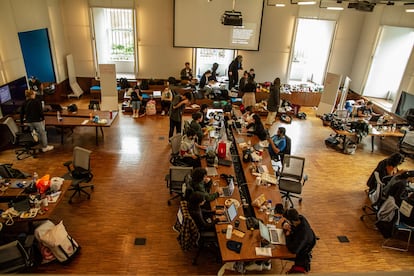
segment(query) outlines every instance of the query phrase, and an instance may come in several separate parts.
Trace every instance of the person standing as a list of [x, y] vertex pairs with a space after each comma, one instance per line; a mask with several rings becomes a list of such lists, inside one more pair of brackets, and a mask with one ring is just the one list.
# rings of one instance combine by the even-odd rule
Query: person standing
[[242, 70], [243, 69], [242, 65], [242, 61], [243, 59], [241, 55], [238, 55], [230, 64], [228, 70], [229, 86], [229, 90], [236, 86], [239, 79], [238, 72], [238, 70]]
[[279, 107], [280, 103], [280, 86], [281, 86], [280, 82], [280, 78], [276, 78], [271, 86], [267, 106], [268, 113], [266, 121], [266, 125], [272, 125], [275, 120]]
[[286, 245], [289, 251], [296, 254], [294, 264], [287, 274], [300, 273], [306, 273], [310, 271], [310, 266], [312, 255], [311, 256], [312, 250], [316, 243], [316, 237], [309, 223], [305, 217], [299, 214], [295, 208], [290, 208], [285, 211], [284, 217], [286, 220], [282, 222], [282, 227], [286, 236]]
[[239, 91], [243, 91], [246, 84], [247, 84], [249, 76], [249, 73], [246, 71], [244, 71], [243, 76], [240, 78], [239, 83]]
[[255, 96], [256, 88], [256, 84], [253, 78], [249, 76], [247, 82], [244, 87], [242, 91], [243, 92], [242, 101], [243, 105], [246, 106], [255, 106], [256, 102]]
[[161, 115], [164, 116], [167, 110], [167, 112], [168, 112], [170, 108], [171, 102], [173, 98], [173, 94], [172, 91], [169, 86], [169, 83], [167, 82], [168, 87], [165, 87], [161, 95], [161, 104], [162, 110]]
[[186, 105], [190, 104], [191, 96], [191, 94], [192, 93], [188, 92], [182, 95], [178, 95], [174, 96], [173, 100], [172, 100], [169, 112], [170, 119], [169, 138], [173, 137], [174, 132], [174, 128], [176, 129], [176, 133], [179, 134], [181, 133], [182, 117], [182, 113]]
[[38, 133], [41, 146], [42, 146], [42, 152], [46, 152], [54, 149], [53, 145], [48, 145], [47, 134], [45, 128], [44, 116], [43, 111], [42, 104], [40, 100], [36, 98], [36, 93], [32, 90], [26, 90], [25, 92], [26, 100], [21, 108], [20, 117], [20, 121], [22, 125], [26, 122], [29, 126], [32, 131], [34, 130]]
[[37, 96], [42, 96], [43, 94], [43, 85], [35, 76], [31, 76], [29, 80], [29, 86], [30, 90], [31, 90], [35, 92]]
[[139, 111], [141, 106], [142, 100], [142, 95], [141, 91], [138, 86], [135, 86], [134, 90], [131, 93], [131, 105], [133, 112], [133, 118], [138, 118], [139, 116]]
[[191, 70], [190, 63], [188, 62], [185, 63], [185, 68], [182, 69], [180, 73], [181, 80], [186, 80], [191, 81], [193, 77], [192, 68]]

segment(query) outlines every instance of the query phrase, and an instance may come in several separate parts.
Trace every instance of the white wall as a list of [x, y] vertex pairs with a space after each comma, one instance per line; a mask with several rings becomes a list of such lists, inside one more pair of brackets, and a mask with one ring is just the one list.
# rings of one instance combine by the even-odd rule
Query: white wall
[[[402, 6], [377, 5], [372, 13], [346, 9], [341, 12], [330, 12], [316, 7], [300, 7], [296, 5], [287, 5], [284, 9], [265, 5], [260, 46], [260, 51], [239, 51], [244, 57], [244, 69], [255, 68], [258, 81], [271, 81], [277, 76], [286, 82], [288, 65], [296, 16], [337, 20], [337, 30], [327, 71], [348, 76], [352, 79], [350, 89], [359, 92], [365, 79], [378, 28], [383, 24], [397, 26], [414, 27], [414, 14], [405, 13]], [[77, 75], [81, 77], [94, 77], [94, 65], [89, 16], [89, 3], [97, 5], [103, 4], [128, 6], [135, 2], [131, 0], [114, 1], [110, 0], [0, 0], [0, 32], [5, 39], [0, 39], [0, 56], [6, 81], [10, 81], [26, 74], [17, 36], [17, 32], [49, 27], [51, 36], [52, 52], [59, 82], [67, 77], [64, 57], [69, 53], [73, 54]], [[167, 78], [171, 76], [178, 77], [184, 62], [193, 60], [192, 48], [173, 48], [173, 1], [159, 0], [135, 0], [138, 28], [137, 32], [139, 55], [139, 78]], [[414, 58], [411, 57], [402, 82], [401, 90], [412, 90], [414, 85]]]

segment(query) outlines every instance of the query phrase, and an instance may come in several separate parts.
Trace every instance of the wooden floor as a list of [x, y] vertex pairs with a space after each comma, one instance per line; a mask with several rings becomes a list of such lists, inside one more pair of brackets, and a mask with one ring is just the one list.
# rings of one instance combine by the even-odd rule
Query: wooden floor
[[[73, 146], [81, 146], [93, 151], [91, 164], [93, 169], [95, 189], [90, 200], [76, 198], [71, 206], [65, 199], [53, 216], [54, 223], [63, 220], [69, 232], [82, 246], [81, 254], [68, 266], [55, 263], [41, 266], [34, 272], [56, 274], [107, 274], [158, 275], [216, 274], [221, 265], [216, 263], [213, 255], [208, 251], [200, 257], [198, 266], [191, 266], [191, 259], [195, 252], [182, 252], [176, 239], [177, 234], [172, 230], [178, 205], [177, 201], [167, 207], [169, 195], [164, 179], [169, 167], [168, 117], [158, 115], [134, 119], [129, 115], [120, 114], [112, 127], [104, 130], [106, 139], [96, 146], [94, 129], [76, 128], [71, 136], [66, 136], [64, 145], [60, 145], [60, 137], [53, 128], [49, 130], [49, 142], [55, 146], [55, 151], [39, 154], [37, 159], [16, 160], [13, 150], [0, 152], [0, 163], [12, 162], [14, 167], [30, 173], [36, 171], [40, 175], [63, 176], [67, 170], [61, 163], [71, 159]], [[363, 214], [361, 207], [367, 202], [366, 189], [366, 180], [378, 162], [396, 150], [395, 138], [376, 139], [375, 151], [371, 154], [369, 137], [365, 139], [354, 155], [345, 155], [325, 146], [324, 140], [331, 134], [330, 128], [322, 126], [322, 121], [315, 117], [314, 109], [308, 108], [300, 110], [307, 113], [307, 120], [294, 120], [292, 124], [286, 125], [287, 133], [292, 139], [292, 154], [306, 157], [305, 173], [310, 177], [304, 188], [302, 205], [295, 204], [299, 211], [306, 216], [320, 239], [314, 250], [311, 273], [315, 273], [391, 271], [414, 271], [414, 247], [405, 253], [381, 248], [382, 237], [371, 221], [362, 222], [359, 218]], [[281, 272], [281, 262], [273, 259], [273, 270], [262, 273], [276, 274]], [[87, 108], [88, 98], [79, 101], [71, 100], [81, 108]], [[408, 159], [401, 167], [407, 169], [414, 169], [413, 160]], [[135, 238], [146, 238], [146, 245], [134, 245]], [[350, 243], [339, 243], [337, 236], [348, 236]]]

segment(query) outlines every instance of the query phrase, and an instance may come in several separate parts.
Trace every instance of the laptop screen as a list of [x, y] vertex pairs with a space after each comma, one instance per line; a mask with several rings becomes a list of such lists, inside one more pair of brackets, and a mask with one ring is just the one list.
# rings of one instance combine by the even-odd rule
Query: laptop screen
[[153, 97], [156, 98], [160, 98], [161, 96], [161, 91], [153, 91]]
[[227, 210], [229, 219], [230, 222], [234, 220], [237, 215], [237, 210], [234, 203], [232, 203], [228, 208]]
[[259, 226], [260, 234], [262, 238], [263, 239], [269, 242], [271, 242], [270, 239], [270, 235], [268, 227], [263, 223], [259, 220]]

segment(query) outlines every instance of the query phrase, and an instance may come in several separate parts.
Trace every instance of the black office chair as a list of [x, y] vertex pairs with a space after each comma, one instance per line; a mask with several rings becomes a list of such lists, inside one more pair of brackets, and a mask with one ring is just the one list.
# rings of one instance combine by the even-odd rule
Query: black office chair
[[192, 260], [192, 264], [196, 265], [202, 250], [206, 248], [214, 248], [215, 253], [218, 263], [221, 258], [220, 252], [218, 248], [217, 236], [215, 231], [199, 231], [199, 230], [195, 222], [191, 216], [188, 209], [188, 205], [187, 201], [182, 200], [180, 204], [175, 225], [173, 226], [173, 230], [177, 232], [179, 235], [177, 239], [183, 251], [189, 251], [194, 248], [198, 248], [196, 255]]
[[11, 242], [0, 246], [0, 274], [12, 273], [25, 272], [27, 273], [34, 264], [34, 259], [32, 250], [33, 240], [33, 235], [29, 235], [26, 239], [23, 245], [17, 240]]
[[74, 191], [69, 200], [69, 203], [72, 203], [72, 198], [78, 194], [80, 198], [81, 193], [86, 194], [88, 199], [90, 199], [90, 194], [84, 190], [89, 187], [93, 191], [95, 186], [92, 184], [85, 185], [84, 183], [88, 183], [92, 180], [93, 176], [91, 172], [90, 163], [90, 155], [92, 152], [86, 149], [76, 146], [73, 151], [73, 161], [68, 161], [63, 164], [67, 168], [70, 175], [72, 179], [71, 188], [68, 189]]
[[292, 209], [294, 206], [292, 198], [298, 198], [300, 204], [302, 201], [302, 197], [298, 196], [302, 193], [302, 188], [308, 179], [307, 175], [303, 174], [304, 170], [305, 158], [296, 156], [289, 155], [285, 155], [283, 161], [282, 169], [279, 176], [278, 181], [279, 189], [283, 198], [290, 202]]
[[171, 205], [171, 201], [175, 199], [180, 197], [182, 199], [184, 198], [186, 187], [191, 180], [191, 175], [193, 168], [193, 167], [172, 166], [169, 170], [169, 175], [168, 173], [165, 177], [166, 183], [170, 193], [173, 196], [167, 201], [168, 205]]
[[33, 134], [27, 127], [22, 132], [12, 117], [7, 117], [3, 122], [4, 126], [5, 124], [9, 130], [10, 134], [10, 142], [14, 145], [22, 148], [15, 150], [17, 160], [21, 160], [27, 158], [31, 156], [35, 158], [36, 156], [36, 151], [33, 147], [39, 144], [38, 136]]
[[401, 140], [399, 144], [399, 152], [405, 156], [414, 157], [414, 130], [410, 130], [412, 131], [406, 131], [403, 138]]

